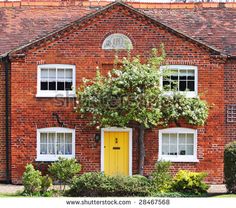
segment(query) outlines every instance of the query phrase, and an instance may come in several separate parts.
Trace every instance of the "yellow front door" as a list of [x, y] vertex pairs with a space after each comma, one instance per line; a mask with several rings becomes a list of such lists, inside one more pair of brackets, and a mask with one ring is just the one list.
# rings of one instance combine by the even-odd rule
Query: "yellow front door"
[[115, 132], [105, 131], [104, 134], [104, 173], [108, 175], [129, 175], [129, 133], [127, 132]]

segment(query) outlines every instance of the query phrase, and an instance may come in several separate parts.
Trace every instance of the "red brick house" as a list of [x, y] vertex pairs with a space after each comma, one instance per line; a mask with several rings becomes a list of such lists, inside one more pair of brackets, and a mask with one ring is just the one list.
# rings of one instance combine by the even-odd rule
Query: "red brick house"
[[[128, 42], [132, 45], [132, 54], [140, 54], [144, 60], [149, 54], [151, 48], [158, 47], [162, 42], [166, 50], [169, 66], [179, 74], [172, 78], [178, 80], [179, 91], [189, 90], [187, 95], [191, 97], [200, 96], [213, 106], [206, 124], [203, 128], [183, 124], [179, 127], [173, 126], [169, 128], [149, 130], [145, 135], [146, 154], [144, 171], [147, 176], [152, 170], [156, 161], [160, 159], [167, 159], [173, 162], [173, 171], [184, 169], [209, 172], [207, 179], [209, 183], [219, 184], [223, 183], [223, 152], [225, 144], [236, 139], [236, 89], [234, 72], [236, 73], [236, 27], [234, 19], [236, 19], [236, 3], [170, 4], [140, 3], [116, 3], [85, 1], [54, 1], [50, 2], [26, 1], [0, 2], [0, 17], [1, 21], [0, 38], [1, 69], [0, 88], [1, 99], [0, 104], [0, 180], [20, 184], [26, 163], [31, 163], [40, 168], [62, 156], [70, 158], [74, 157], [83, 165], [83, 171], [104, 171], [108, 173], [115, 173], [114, 164], [122, 158], [124, 166], [117, 168], [128, 175], [136, 174], [138, 168], [137, 133], [135, 128], [120, 129], [114, 128], [98, 130], [87, 125], [88, 121], [79, 119], [73, 110], [75, 95], [73, 89], [80, 85], [83, 77], [91, 78], [95, 75], [97, 65], [105, 72], [112, 67], [115, 51], [119, 49], [119, 56], [125, 56], [124, 44]], [[109, 155], [115, 151], [119, 152], [117, 161], [109, 161]], [[125, 151], [121, 151], [118, 146], [113, 146], [121, 141]]]

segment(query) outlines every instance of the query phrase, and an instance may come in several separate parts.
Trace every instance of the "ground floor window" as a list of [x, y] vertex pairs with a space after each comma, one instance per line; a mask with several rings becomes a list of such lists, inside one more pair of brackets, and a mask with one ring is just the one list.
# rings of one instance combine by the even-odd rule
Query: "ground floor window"
[[197, 130], [185, 128], [169, 128], [167, 129], [163, 129], [159, 131], [159, 160], [166, 160], [174, 162], [197, 162]]
[[62, 128], [58, 128], [52, 127], [54, 128], [48, 128], [38, 129], [37, 132], [37, 160], [40, 161], [52, 161], [56, 160], [60, 157], [71, 158], [75, 156], [75, 131], [74, 129]]

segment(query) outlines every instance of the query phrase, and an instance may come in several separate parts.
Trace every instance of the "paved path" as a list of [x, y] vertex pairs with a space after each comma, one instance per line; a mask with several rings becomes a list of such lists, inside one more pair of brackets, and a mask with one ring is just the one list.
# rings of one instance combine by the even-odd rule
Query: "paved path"
[[[5, 184], [0, 184], [0, 194], [2, 193], [13, 194], [17, 192], [18, 191], [23, 191], [23, 186], [19, 185]], [[208, 192], [212, 194], [217, 193], [226, 193], [226, 189], [225, 185], [211, 185], [211, 186], [208, 191]]]
[[17, 192], [18, 191], [23, 191], [23, 186], [19, 185], [5, 184], [0, 184], [0, 194], [2, 193], [13, 194]]

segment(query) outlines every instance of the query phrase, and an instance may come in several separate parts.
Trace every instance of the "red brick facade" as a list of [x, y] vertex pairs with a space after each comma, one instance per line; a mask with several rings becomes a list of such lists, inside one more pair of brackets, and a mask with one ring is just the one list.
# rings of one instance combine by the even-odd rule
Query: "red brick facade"
[[[134, 49], [132, 50], [132, 54], [140, 54], [144, 60], [149, 54], [151, 48], [158, 47], [163, 42], [167, 55], [167, 62], [170, 64], [198, 66], [198, 85], [199, 93], [208, 103], [213, 105], [206, 126], [198, 128], [198, 148], [197, 152], [199, 163], [175, 163], [173, 166], [173, 171], [184, 168], [196, 171], [204, 171], [209, 173], [207, 180], [211, 183], [223, 183], [223, 151], [225, 143], [225, 127], [224, 78], [225, 60], [212, 55], [209, 50], [183, 36], [177, 35], [156, 24], [145, 17], [121, 5], [116, 5], [92, 18], [82, 24], [76, 25], [70, 28], [63, 34], [33, 47], [29, 50], [18, 52], [26, 56], [12, 59], [11, 64], [11, 157], [12, 164], [11, 169], [12, 183], [20, 183], [22, 174], [27, 163], [35, 163], [36, 155], [36, 134], [37, 128], [54, 127], [58, 126], [56, 119], [52, 116], [52, 112], [56, 112], [67, 127], [76, 129], [76, 157], [82, 165], [84, 171], [100, 171], [100, 143], [94, 142], [94, 135], [97, 131], [93, 128], [86, 125], [87, 121], [83, 120], [79, 120], [73, 110], [74, 99], [60, 99], [60, 101], [53, 98], [36, 98], [37, 86], [37, 64], [72, 64], [76, 65], [76, 84], [78, 87], [83, 77], [91, 78], [95, 75], [96, 67], [103, 68], [105, 65], [113, 63], [114, 55], [114, 51], [108, 51], [102, 50], [101, 46], [103, 41], [108, 34], [119, 32], [125, 34], [132, 40]], [[146, 132], [145, 139], [146, 149], [145, 174], [149, 174], [158, 158], [158, 129]], [[137, 153], [137, 133], [135, 132], [133, 138], [133, 174], [137, 173], [138, 156]], [[126, 52], [120, 52], [119, 56], [125, 56]], [[58, 105], [62, 101], [66, 102], [65, 105]], [[186, 127], [184, 123], [180, 126]]]
[[1, 96], [0, 103], [0, 181], [5, 181], [6, 179], [6, 147], [5, 126], [6, 128], [5, 123], [5, 73], [4, 69], [3, 62], [0, 61], [0, 78], [1, 76], [0, 83], [0, 98]]

